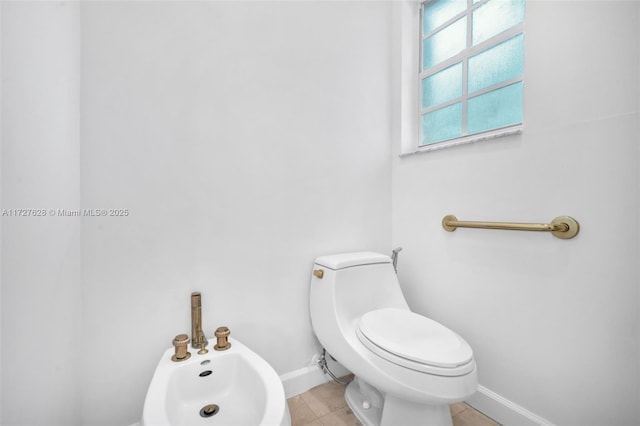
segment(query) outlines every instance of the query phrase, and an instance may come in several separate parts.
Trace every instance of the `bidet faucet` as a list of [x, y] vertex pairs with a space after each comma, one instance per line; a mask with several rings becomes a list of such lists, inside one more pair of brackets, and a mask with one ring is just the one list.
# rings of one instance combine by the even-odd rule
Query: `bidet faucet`
[[201, 295], [200, 292], [193, 292], [191, 295], [191, 317], [192, 335], [191, 344], [194, 349], [201, 349], [208, 344], [207, 340], [202, 329], [201, 299]]
[[397, 267], [398, 255], [399, 253], [402, 249], [402, 247], [398, 247], [394, 249], [393, 248], [391, 257], [393, 266], [394, 268], [394, 270], [397, 274]]

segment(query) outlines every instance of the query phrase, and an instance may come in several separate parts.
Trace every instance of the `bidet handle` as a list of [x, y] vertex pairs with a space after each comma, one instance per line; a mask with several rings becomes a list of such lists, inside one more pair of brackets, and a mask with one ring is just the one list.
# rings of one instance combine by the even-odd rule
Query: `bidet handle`
[[181, 334], [174, 337], [173, 342], [172, 342], [175, 348], [175, 354], [171, 357], [172, 361], [177, 362], [183, 361], [190, 358], [191, 354], [188, 352], [187, 347], [190, 339], [187, 334]]
[[223, 326], [217, 328], [214, 334], [217, 339], [217, 344], [213, 346], [216, 351], [220, 351], [229, 349], [231, 347], [231, 343], [227, 341], [230, 334], [229, 327]]

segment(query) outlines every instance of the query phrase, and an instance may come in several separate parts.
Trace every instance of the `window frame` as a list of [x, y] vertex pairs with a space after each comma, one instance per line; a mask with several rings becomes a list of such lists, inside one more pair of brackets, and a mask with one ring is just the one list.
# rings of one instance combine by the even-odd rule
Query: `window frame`
[[[434, 0], [426, 0], [419, 3], [418, 71], [417, 76], [418, 98], [418, 136], [416, 152], [428, 151], [510, 135], [521, 133], [524, 126], [524, 116], [521, 123], [469, 134], [467, 130], [468, 118], [468, 101], [478, 96], [515, 84], [522, 82], [524, 91], [524, 67], [521, 75], [478, 90], [468, 94], [468, 68], [469, 60], [476, 55], [522, 34], [524, 38], [526, 16], [521, 22], [502, 31], [473, 46], [472, 40], [473, 12], [492, 0], [467, 1], [467, 6], [465, 10], [460, 12], [427, 33], [423, 35], [424, 6]], [[466, 46], [462, 51], [426, 69], [423, 69], [423, 44], [425, 40], [453, 24], [462, 18], [466, 18]], [[436, 105], [423, 109], [423, 99], [422, 80], [459, 63], [462, 65], [462, 92], [461, 96]], [[423, 132], [422, 119], [425, 114], [456, 104], [461, 103], [462, 110], [461, 123], [462, 129], [461, 136], [450, 139], [423, 144]]]

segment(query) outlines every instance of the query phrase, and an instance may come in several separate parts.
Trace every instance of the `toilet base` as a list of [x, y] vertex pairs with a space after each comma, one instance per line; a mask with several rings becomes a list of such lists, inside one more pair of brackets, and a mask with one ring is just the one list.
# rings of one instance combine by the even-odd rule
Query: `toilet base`
[[452, 426], [452, 419], [449, 406], [445, 404], [439, 405], [420, 404], [397, 398], [391, 395], [382, 396], [379, 391], [356, 377], [347, 387], [345, 391], [345, 400], [360, 422], [367, 426]]
[[384, 400], [382, 395], [376, 389], [362, 381], [356, 376], [347, 386], [345, 390], [345, 399], [348, 405], [360, 422], [365, 426], [376, 426], [380, 425]]

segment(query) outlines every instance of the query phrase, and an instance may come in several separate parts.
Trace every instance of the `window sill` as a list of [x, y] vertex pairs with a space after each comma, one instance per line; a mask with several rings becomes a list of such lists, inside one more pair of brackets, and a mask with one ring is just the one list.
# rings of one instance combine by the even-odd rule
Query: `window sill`
[[400, 153], [399, 157], [404, 157], [425, 152], [429, 152], [451, 147], [479, 142], [522, 133], [523, 127], [522, 123], [517, 125], [495, 130], [479, 134], [471, 135], [458, 138], [441, 142], [435, 143], [429, 145], [415, 146], [407, 150]]

